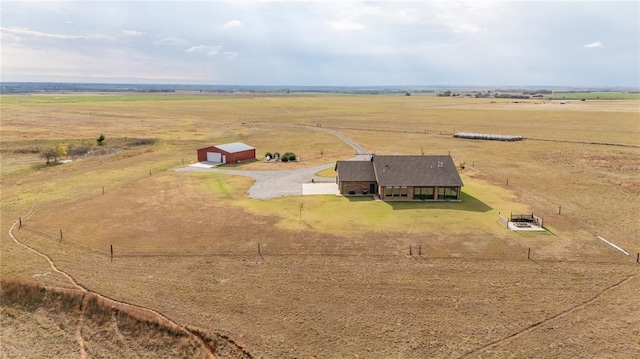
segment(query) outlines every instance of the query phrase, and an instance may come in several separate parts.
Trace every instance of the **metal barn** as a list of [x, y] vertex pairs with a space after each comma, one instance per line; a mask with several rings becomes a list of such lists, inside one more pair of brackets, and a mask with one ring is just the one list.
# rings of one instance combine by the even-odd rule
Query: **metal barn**
[[235, 143], [230, 143], [212, 146], [199, 149], [197, 151], [198, 162], [231, 163], [235, 163], [255, 159], [256, 155], [255, 148], [244, 143], [240, 142], [233, 142]]

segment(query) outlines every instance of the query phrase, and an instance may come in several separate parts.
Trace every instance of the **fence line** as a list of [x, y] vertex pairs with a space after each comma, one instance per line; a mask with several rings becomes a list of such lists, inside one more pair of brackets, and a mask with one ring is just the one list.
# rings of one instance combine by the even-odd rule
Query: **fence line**
[[[265, 259], [280, 257], [329, 257], [352, 258], [411, 258], [425, 260], [462, 260], [485, 261], [519, 261], [552, 262], [578, 262], [619, 264], [628, 263], [636, 263], [636, 256], [621, 256], [610, 253], [597, 254], [589, 253], [559, 254], [549, 254], [541, 253], [534, 248], [523, 247], [502, 249], [493, 253], [482, 250], [447, 250], [430, 247], [428, 242], [408, 244], [404, 250], [396, 247], [375, 250], [375, 245], [347, 248], [330, 248], [322, 247], [291, 251], [273, 244], [271, 246], [262, 244], [260, 252], [256, 251], [257, 242], [245, 242], [240, 246], [232, 248], [226, 246], [206, 251], [196, 248], [191, 249], [182, 247], [159, 247], [147, 250], [141, 249], [119, 247], [117, 243], [105, 243], [102, 247], [98, 248], [75, 242], [72, 237], [68, 240], [64, 240], [60, 246], [71, 247], [109, 259], [112, 248], [114, 262], [121, 258], [196, 258], [215, 257], [242, 258], [253, 257]], [[59, 237], [57, 232], [46, 232], [36, 229], [23, 227], [16, 235], [30, 234], [50, 243], [59, 243]]]

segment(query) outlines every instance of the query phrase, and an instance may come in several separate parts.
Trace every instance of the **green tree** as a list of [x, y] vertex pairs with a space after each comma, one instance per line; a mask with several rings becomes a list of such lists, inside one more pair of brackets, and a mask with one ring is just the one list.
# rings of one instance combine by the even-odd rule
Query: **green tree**
[[68, 151], [68, 148], [66, 144], [61, 144], [63, 143], [59, 144], [54, 148], [54, 150], [56, 154], [56, 158], [59, 157], [66, 156]]
[[50, 164], [52, 157], [54, 160], [54, 162], [57, 161], [57, 153], [55, 149], [50, 149], [42, 152], [40, 156], [42, 157], [40, 158], [46, 159], [46, 163], [47, 165]]
[[97, 139], [96, 141], [99, 146], [102, 146], [104, 142], [105, 138], [105, 137], [102, 133]]

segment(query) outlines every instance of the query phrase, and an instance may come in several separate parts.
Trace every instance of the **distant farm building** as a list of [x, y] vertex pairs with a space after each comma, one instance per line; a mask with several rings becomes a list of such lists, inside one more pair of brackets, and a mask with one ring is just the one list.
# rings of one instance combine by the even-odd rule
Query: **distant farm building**
[[255, 159], [256, 155], [255, 148], [241, 142], [236, 142], [232, 143], [224, 144], [202, 148], [197, 150], [197, 154], [198, 162], [232, 163], [235, 163]]
[[443, 201], [459, 201], [461, 197], [461, 189], [463, 183], [451, 157], [447, 155], [441, 156], [383, 156], [373, 155], [370, 161], [337, 161], [335, 168], [337, 173], [336, 180], [341, 195], [354, 195], [371, 194], [378, 195], [380, 199], [387, 201], [420, 200]]
[[457, 132], [452, 136], [456, 138], [473, 139], [493, 140], [498, 141], [520, 141], [524, 139], [522, 136], [503, 135], [497, 134], [485, 134], [479, 133], [461, 132]]

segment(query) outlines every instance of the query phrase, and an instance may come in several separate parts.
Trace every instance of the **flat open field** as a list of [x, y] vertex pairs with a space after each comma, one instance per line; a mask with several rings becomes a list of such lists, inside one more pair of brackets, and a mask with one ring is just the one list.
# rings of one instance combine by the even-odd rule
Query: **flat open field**
[[[635, 260], [640, 248], [640, 100], [612, 100], [560, 103], [537, 101], [392, 96], [313, 95], [93, 94], [57, 95], [3, 96], [1, 106], [2, 224], [2, 278], [25, 278], [58, 287], [70, 287], [65, 278], [51, 271], [46, 261], [14, 243], [7, 235], [10, 225], [23, 216], [23, 227], [13, 232], [20, 241], [48, 255], [58, 266], [86, 288], [115, 299], [157, 310], [179, 323], [230, 335], [255, 357], [276, 358], [299, 357], [599, 357], [634, 358], [640, 354], [640, 314], [635, 296], [640, 288], [640, 267]], [[302, 161], [286, 164], [254, 162], [232, 167], [241, 170], [284, 170], [315, 166], [351, 158], [355, 151], [326, 129], [336, 130], [376, 154], [451, 154], [457, 164], [466, 163], [461, 175], [465, 184], [462, 203], [394, 203], [329, 196], [296, 196], [254, 201], [245, 196], [253, 181], [249, 177], [172, 171], [195, 160], [196, 148], [239, 140], [255, 146], [259, 157], [268, 152], [295, 152]], [[97, 148], [95, 140], [102, 133], [113, 153], [88, 157], [65, 164], [44, 167], [37, 151], [60, 144]], [[497, 216], [532, 212], [543, 218], [549, 232], [537, 234], [509, 232], [497, 223]], [[519, 143], [453, 139], [455, 131], [521, 135], [528, 139]], [[625, 249], [629, 257], [596, 238], [598, 234]], [[131, 145], [133, 139], [157, 138], [153, 145]], [[14, 314], [19, 318], [35, 318], [30, 314]], [[22, 323], [15, 330], [29, 331]], [[114, 246], [113, 263], [108, 252]]]

